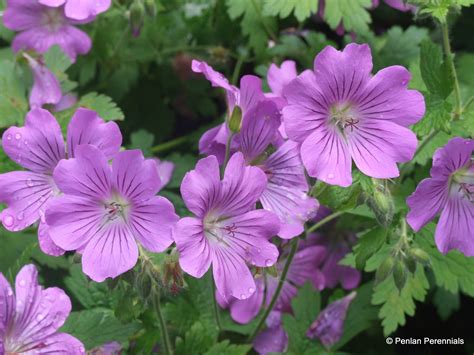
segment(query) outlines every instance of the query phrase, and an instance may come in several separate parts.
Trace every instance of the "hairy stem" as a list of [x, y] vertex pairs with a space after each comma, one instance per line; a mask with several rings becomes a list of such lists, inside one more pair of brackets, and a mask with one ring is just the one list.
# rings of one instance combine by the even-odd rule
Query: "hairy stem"
[[269, 305], [266, 309], [262, 317], [253, 332], [250, 336], [248, 340], [251, 343], [255, 338], [258, 334], [260, 330], [263, 326], [265, 324], [266, 320], [273, 309], [278, 299], [284, 284], [290, 267], [295, 254], [298, 248], [298, 244], [299, 238], [294, 238], [291, 242], [291, 249], [286, 262], [277, 287]]
[[151, 150], [154, 153], [158, 153], [164, 151], [166, 151], [170, 149], [185, 143], [189, 140], [189, 136], [183, 136], [163, 143], [152, 147]]
[[458, 119], [462, 112], [461, 96], [459, 83], [457, 74], [453, 59], [453, 54], [451, 50], [449, 35], [449, 31], [447, 21], [441, 23], [441, 27], [443, 40], [443, 46], [446, 59], [447, 63], [451, 69], [454, 81], [454, 96], [455, 100], [454, 119]]
[[334, 219], [340, 216], [344, 213], [343, 211], [340, 211], [333, 213], [322, 219], [322, 220], [315, 224], [307, 230], [307, 234], [311, 233], [318, 229], [325, 224]]
[[160, 298], [160, 294], [157, 290], [156, 295], [153, 296], [153, 305], [159, 321], [160, 323], [160, 327], [162, 335], [162, 340], [164, 349], [164, 353], [168, 355], [172, 355], [173, 353], [172, 347], [167, 328], [165, 319], [161, 310]]
[[227, 139], [226, 146], [224, 162], [223, 162], [221, 174], [223, 178], [225, 170], [230, 157], [231, 143], [234, 135], [234, 133], [229, 133], [229, 135]]

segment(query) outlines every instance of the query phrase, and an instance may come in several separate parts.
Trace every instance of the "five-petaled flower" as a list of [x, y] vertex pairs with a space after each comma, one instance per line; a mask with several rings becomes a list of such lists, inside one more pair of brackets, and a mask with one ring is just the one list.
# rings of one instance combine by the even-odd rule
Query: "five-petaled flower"
[[46, 220], [54, 243], [65, 250], [76, 250], [82, 253], [83, 272], [99, 283], [107, 278], [114, 278], [134, 267], [138, 259], [138, 242], [147, 250], [154, 252], [162, 252], [172, 244], [172, 229], [178, 218], [171, 203], [163, 197], [155, 196], [162, 186], [159, 177], [156, 162], [152, 160], [145, 160], [139, 150], [130, 150], [119, 153], [110, 165], [104, 153], [94, 146], [85, 144], [77, 147], [73, 159], [63, 160], [59, 163], [54, 172], [54, 180], [58, 187], [64, 194], [51, 202], [46, 212]]
[[93, 18], [97, 15], [108, 10], [111, 4], [111, 0], [37, 0], [42, 4], [51, 7], [59, 7], [64, 5], [64, 12], [67, 17], [71, 19], [78, 20], [85, 20]]
[[438, 149], [433, 156], [433, 165], [430, 173], [432, 177], [422, 180], [412, 195], [408, 197], [407, 203], [411, 210], [407, 216], [407, 221], [415, 231], [419, 230], [439, 213], [441, 214], [435, 233], [435, 238], [438, 248], [443, 254], [452, 249], [457, 249], [467, 256], [474, 256], [474, 164], [473, 160], [474, 140], [455, 137], [448, 142], [444, 147]]
[[213, 272], [217, 290], [224, 299], [228, 299], [232, 296], [239, 299], [248, 299], [256, 290], [256, 285], [249, 268], [248, 264], [260, 267], [271, 267], [278, 259], [278, 249], [268, 239], [278, 233], [280, 224], [275, 214], [265, 210], [254, 210], [255, 205], [266, 186], [266, 176], [260, 168], [246, 166], [242, 153], [236, 153], [231, 158], [225, 170], [224, 179], [220, 181], [218, 160], [214, 155], [200, 160], [193, 171], [187, 173], [181, 185], [181, 193], [187, 207], [197, 217], [185, 217], [178, 222], [174, 232], [174, 238], [180, 254], [180, 264], [183, 270], [193, 276], [199, 278], [203, 276], [212, 264]]
[[314, 71], [305, 71], [284, 88], [284, 94], [289, 104], [282, 109], [286, 132], [291, 140], [301, 143], [301, 154], [302, 160], [310, 176], [315, 177], [327, 183], [346, 187], [352, 183], [351, 169], [352, 159], [363, 174], [378, 178], [393, 178], [399, 175], [396, 162], [406, 162], [412, 159], [417, 145], [417, 136], [406, 127], [422, 119], [425, 109], [424, 98], [418, 91], [406, 89], [411, 75], [406, 69], [400, 66], [392, 66], [381, 70], [375, 75], [371, 77], [372, 63], [371, 52], [368, 45], [349, 44], [343, 51], [338, 51], [329, 45], [316, 56], [314, 64]]

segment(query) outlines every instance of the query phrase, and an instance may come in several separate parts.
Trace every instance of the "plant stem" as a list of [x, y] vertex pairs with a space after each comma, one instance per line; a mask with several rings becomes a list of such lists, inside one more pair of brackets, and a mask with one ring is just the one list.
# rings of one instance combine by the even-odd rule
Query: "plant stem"
[[298, 248], [298, 243], [299, 239], [298, 237], [291, 240], [291, 249], [286, 262], [283, 270], [277, 287], [269, 305], [266, 309], [262, 317], [251, 335], [248, 340], [251, 343], [255, 338], [265, 323], [266, 320], [273, 309], [278, 299], [286, 279], [290, 266]]
[[468, 110], [469, 106], [474, 102], [474, 96], [473, 96], [468, 99], [463, 107], [462, 111], [463, 113]]
[[318, 229], [325, 224], [334, 219], [338, 217], [344, 213], [343, 211], [340, 211], [333, 213], [324, 218], [320, 221], [311, 227], [307, 230], [307, 234], [311, 233]]
[[222, 330], [222, 326], [220, 318], [218, 306], [215, 295], [216, 293], [216, 288], [213, 275], [212, 276], [212, 271], [211, 274], [211, 278], [210, 276], [211, 283], [211, 287], [213, 303], [215, 319], [217, 327], [219, 332]]
[[172, 347], [167, 328], [165, 319], [163, 315], [161, 310], [160, 299], [160, 295], [158, 291], [157, 291], [153, 298], [153, 304], [160, 323], [160, 326], [161, 330], [164, 349], [164, 353], [168, 355], [172, 355], [173, 353]]
[[447, 20], [445, 22], [441, 22], [441, 26], [443, 41], [443, 46], [446, 59], [447, 63], [451, 68], [452, 73], [454, 82], [455, 109], [454, 110], [454, 120], [458, 119], [462, 112], [461, 95], [460, 90], [459, 83], [456, 70], [453, 59], [453, 54], [451, 50]]
[[234, 133], [229, 133], [229, 135], [227, 139], [226, 146], [224, 162], [223, 162], [221, 174], [223, 178], [225, 170], [230, 157], [230, 148]]
[[246, 58], [242, 55], [239, 55], [234, 69], [231, 81], [233, 85], [237, 85], [238, 80], [241, 68], [245, 59]]
[[189, 136], [183, 136], [161, 144], [155, 146], [151, 148], [152, 153], [156, 153], [168, 150], [175, 147], [185, 143], [189, 140]]

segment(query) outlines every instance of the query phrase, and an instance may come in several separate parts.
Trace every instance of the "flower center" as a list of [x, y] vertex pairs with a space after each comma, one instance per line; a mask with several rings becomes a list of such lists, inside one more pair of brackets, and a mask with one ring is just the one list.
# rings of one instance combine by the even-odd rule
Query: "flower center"
[[210, 216], [206, 216], [204, 220], [204, 232], [206, 237], [210, 242], [214, 242], [219, 244], [223, 244], [226, 246], [230, 246], [226, 239], [230, 237], [233, 238], [237, 230], [237, 226], [234, 223], [230, 225], [225, 225], [221, 222], [224, 220]]
[[128, 202], [119, 195], [114, 195], [111, 200], [105, 201], [104, 204], [105, 213], [106, 217], [106, 221], [114, 221], [120, 218], [125, 221], [130, 206]]
[[337, 127], [338, 127], [341, 132], [347, 132], [348, 129], [352, 133], [354, 129], [358, 129], [359, 120], [355, 112], [352, 107], [348, 102], [344, 104], [336, 104], [331, 107], [330, 112], [330, 121]]
[[58, 29], [66, 23], [65, 18], [62, 12], [63, 10], [60, 8], [47, 8], [49, 9], [45, 9], [43, 13], [42, 24], [47, 27], [53, 32], [57, 31]]
[[452, 174], [452, 181], [451, 192], [459, 194], [461, 198], [465, 198], [470, 202], [474, 203], [474, 173], [471, 169], [471, 162], [467, 167], [459, 170]]

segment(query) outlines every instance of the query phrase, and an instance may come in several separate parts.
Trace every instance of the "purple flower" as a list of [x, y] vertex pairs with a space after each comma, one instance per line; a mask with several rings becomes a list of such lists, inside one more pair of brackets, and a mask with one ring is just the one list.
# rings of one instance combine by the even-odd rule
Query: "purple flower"
[[16, 52], [22, 49], [27, 50], [33, 50], [42, 54], [47, 52], [52, 46], [58, 45], [74, 62], [78, 54], [86, 54], [90, 49], [92, 44], [89, 35], [73, 26], [76, 24], [89, 22], [91, 19], [80, 22], [68, 19], [64, 13], [64, 6], [53, 8], [41, 4], [36, 0], [7, 0], [7, 6], [3, 16], [4, 25], [9, 29], [15, 31], [20, 32], [14, 39], [12, 45], [13, 50]]
[[339, 341], [343, 334], [344, 323], [349, 305], [356, 296], [356, 292], [352, 292], [343, 298], [332, 303], [323, 310], [320, 313], [315, 321], [311, 325], [306, 335], [312, 339], [316, 338], [328, 349], [333, 345]]
[[59, 81], [56, 77], [46, 66], [43, 62], [42, 59], [36, 60], [26, 53], [22, 54], [27, 60], [33, 72], [34, 83], [30, 95], [29, 101], [31, 108], [40, 108], [46, 104], [50, 104], [54, 105], [59, 103], [62, 97], [61, 87]]
[[361, 274], [357, 269], [347, 266], [339, 265], [339, 262], [351, 251], [351, 247], [355, 241], [355, 236], [325, 236], [315, 233], [309, 236], [305, 242], [306, 245], [314, 245], [323, 248], [323, 253], [320, 271], [322, 273], [324, 282], [324, 288], [334, 288], [340, 283], [343, 288], [347, 290], [354, 289], [359, 285], [361, 278]]
[[110, 167], [107, 156], [96, 147], [87, 144], [76, 147], [74, 158], [60, 161], [54, 172], [54, 181], [64, 194], [51, 202], [46, 212], [46, 219], [51, 237], [56, 245], [65, 250], [79, 250], [82, 254], [83, 272], [95, 281], [100, 282], [109, 277], [113, 278], [133, 268], [138, 258], [138, 241], [145, 249], [155, 252], [161, 252], [168, 248], [173, 242], [171, 234], [172, 228], [178, 219], [173, 206], [166, 198], [155, 196], [160, 188], [160, 181], [155, 161], [145, 160], [141, 152], [137, 150], [124, 151], [117, 154]]
[[65, 147], [60, 125], [48, 111], [38, 108], [31, 111], [27, 114], [24, 127], [11, 127], [3, 133], [2, 146], [6, 154], [16, 163], [26, 169], [26, 171], [14, 171], [0, 175], [0, 201], [8, 206], [0, 215], [4, 227], [11, 231], [20, 231], [41, 220], [40, 226], [38, 231], [40, 246], [45, 253], [59, 255], [62, 251], [56, 247], [49, 237], [48, 229], [44, 222], [44, 215], [50, 200], [59, 194], [59, 190], [53, 180], [53, 171], [61, 159], [74, 157], [76, 148], [81, 144], [93, 144], [100, 148], [109, 159], [119, 152], [122, 140], [120, 131], [116, 123], [112, 122], [105, 123], [95, 112], [87, 109], [78, 109], [73, 116], [68, 126], [67, 143]]
[[68, 334], [57, 331], [63, 325], [71, 310], [71, 303], [69, 298], [61, 289], [53, 287], [45, 289], [38, 284], [38, 274], [34, 265], [25, 265], [16, 276], [15, 293], [2, 273], [0, 273], [0, 354], [85, 354], [85, 349], [79, 340]]
[[72, 93], [68, 93], [64, 95], [63, 95], [60, 100], [57, 104], [53, 106], [52, 111], [54, 112], [58, 112], [66, 110], [72, 107], [77, 104], [78, 100], [78, 98], [76, 94]]
[[298, 73], [297, 74], [296, 62], [291, 60], [287, 60], [282, 62], [280, 67], [273, 63], [271, 65], [268, 70], [267, 75], [267, 81], [270, 88], [272, 94], [278, 97], [283, 97], [283, 91], [284, 87], [297, 77]]
[[281, 313], [276, 311], [272, 311], [266, 321], [267, 329], [266, 329], [258, 334], [253, 343], [254, 350], [261, 355], [266, 355], [272, 353], [281, 353], [286, 351], [288, 344], [288, 336], [282, 325], [281, 318]]
[[329, 46], [317, 55], [314, 65], [314, 72], [305, 71], [285, 87], [284, 94], [289, 104], [283, 108], [283, 115], [286, 131], [290, 139], [301, 143], [301, 155], [303, 163], [311, 177], [315, 177], [329, 184], [348, 186], [352, 183], [351, 168], [352, 159], [364, 174], [377, 178], [392, 178], [400, 175], [396, 163], [412, 160], [417, 144], [416, 135], [406, 127], [418, 121], [423, 116], [425, 109], [423, 96], [416, 90], [406, 90], [411, 75], [406, 69], [400, 66], [387, 67], [371, 77], [372, 61], [369, 45], [350, 44], [341, 52]]
[[71, 19], [78, 20], [84, 20], [94, 18], [98, 14], [104, 12], [108, 10], [111, 4], [111, 0], [39, 0], [40, 4], [51, 7], [59, 7], [65, 4], [64, 8], [65, 16]]
[[452, 249], [457, 249], [467, 256], [474, 256], [474, 165], [473, 160], [474, 140], [455, 137], [448, 142], [444, 147], [437, 149], [433, 157], [433, 165], [430, 173], [432, 177], [422, 180], [412, 195], [408, 197], [407, 203], [411, 210], [407, 216], [407, 221], [415, 231], [419, 230], [440, 212], [440, 217], [435, 234], [435, 238], [438, 248], [442, 253], [446, 253]]
[[120, 343], [116, 342], [111, 342], [103, 345], [99, 347], [95, 348], [88, 353], [91, 355], [120, 355], [121, 353], [122, 347]]
[[231, 296], [241, 299], [247, 299], [256, 291], [256, 285], [247, 263], [260, 267], [271, 267], [278, 259], [278, 249], [267, 240], [279, 232], [279, 220], [273, 213], [263, 210], [254, 210], [257, 201], [266, 187], [267, 180], [265, 175], [259, 168], [246, 166], [242, 153], [236, 153], [231, 158], [226, 168], [223, 180], [220, 180], [218, 160], [214, 155], [200, 160], [193, 171], [187, 173], [181, 185], [181, 194], [187, 207], [197, 217], [187, 217], [180, 220], [175, 229], [174, 238], [180, 254], [180, 264], [182, 269], [192, 276], [199, 278], [203, 276], [211, 265], [218, 292], [227, 300]]
[[[405, 3], [403, 0], [384, 0], [385, 3], [389, 6], [403, 12], [407, 12], [410, 11], [415, 12], [416, 10], [416, 6]], [[379, 0], [374, 0], [372, 1], [373, 5], [373, 9], [374, 8], [379, 6]]]
[[156, 162], [158, 174], [160, 179], [161, 185], [160, 189], [164, 188], [170, 181], [175, 167], [173, 162], [167, 161], [162, 161], [158, 158], [154, 158], [155, 163]]
[[[298, 251], [295, 256], [288, 272], [287, 277], [279, 297], [275, 305], [274, 310], [280, 312], [291, 312], [291, 301], [298, 293], [297, 287], [302, 286], [306, 281], [311, 281], [316, 288], [321, 290], [324, 285], [324, 277], [318, 269], [323, 259], [325, 251], [323, 247], [317, 246], [310, 246]], [[269, 305], [273, 297], [279, 282], [279, 278], [266, 274], [265, 279], [259, 276], [255, 281], [257, 286], [256, 291], [253, 295], [246, 299], [232, 298], [225, 300], [216, 291], [216, 298], [221, 308], [229, 308], [232, 319], [238, 323], [245, 324], [249, 322], [256, 317], [261, 309], [263, 304]], [[287, 260], [287, 254], [283, 253], [276, 266], [277, 270], [281, 273]]]

